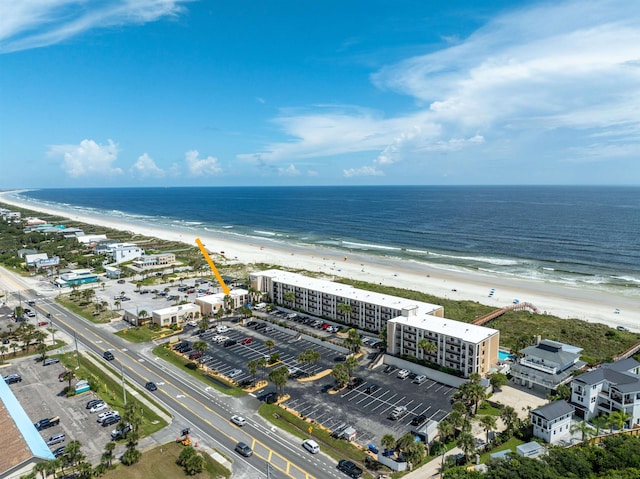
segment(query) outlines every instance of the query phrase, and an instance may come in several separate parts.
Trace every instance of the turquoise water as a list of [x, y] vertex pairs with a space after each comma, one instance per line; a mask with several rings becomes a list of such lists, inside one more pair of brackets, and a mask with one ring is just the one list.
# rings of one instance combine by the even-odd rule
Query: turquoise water
[[509, 359], [513, 359], [514, 357], [515, 356], [507, 352], [499, 350], [498, 355], [499, 361], [505, 361]]

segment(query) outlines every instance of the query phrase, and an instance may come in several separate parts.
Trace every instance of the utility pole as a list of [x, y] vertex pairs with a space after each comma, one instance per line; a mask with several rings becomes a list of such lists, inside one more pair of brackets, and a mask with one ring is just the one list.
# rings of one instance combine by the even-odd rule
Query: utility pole
[[123, 394], [123, 398], [124, 406], [126, 406], [127, 401], [126, 396], [125, 379], [123, 367], [123, 363], [121, 362], [120, 361], [121, 373], [122, 386]]
[[76, 332], [74, 331], [75, 350], [76, 354], [77, 362], [77, 370], [80, 369], [80, 363], [78, 347], [77, 338]]

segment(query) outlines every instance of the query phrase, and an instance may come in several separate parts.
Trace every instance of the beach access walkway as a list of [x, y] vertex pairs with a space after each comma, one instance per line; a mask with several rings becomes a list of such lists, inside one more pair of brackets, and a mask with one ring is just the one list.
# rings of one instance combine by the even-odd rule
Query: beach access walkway
[[471, 324], [482, 326], [492, 320], [510, 311], [529, 310], [539, 315], [540, 311], [535, 305], [525, 302], [511, 305], [494, 311], [473, 321]]

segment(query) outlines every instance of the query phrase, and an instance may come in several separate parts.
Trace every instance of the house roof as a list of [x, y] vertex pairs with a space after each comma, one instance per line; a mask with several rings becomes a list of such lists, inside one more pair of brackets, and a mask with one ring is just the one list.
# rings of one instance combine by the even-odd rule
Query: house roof
[[610, 363], [605, 363], [601, 365], [601, 367], [621, 372], [628, 372], [640, 366], [640, 362], [639, 362], [632, 358], [628, 358]]
[[639, 383], [640, 379], [638, 375], [633, 374], [623, 371], [618, 371], [602, 365], [601, 367], [578, 376], [574, 380], [590, 385], [595, 385], [605, 381], [618, 385]]
[[563, 400], [558, 400], [560, 401], [555, 401], [531, 411], [531, 415], [532, 414], [539, 416], [547, 420], [552, 420], [563, 416], [567, 414], [573, 414], [574, 410], [574, 407], [570, 405], [570, 404]]
[[539, 344], [527, 347], [521, 350], [519, 353], [563, 365], [573, 362], [579, 358], [581, 350], [574, 347], [567, 348], [564, 344], [549, 340], [542, 340]]

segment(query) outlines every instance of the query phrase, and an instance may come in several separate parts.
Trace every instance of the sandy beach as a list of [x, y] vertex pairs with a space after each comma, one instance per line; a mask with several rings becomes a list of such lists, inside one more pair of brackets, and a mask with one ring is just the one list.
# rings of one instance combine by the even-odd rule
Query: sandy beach
[[[225, 236], [208, 233], [199, 237], [211, 252], [224, 252], [225, 257], [245, 264], [264, 263], [323, 273], [329, 277], [344, 277], [419, 291], [445, 298], [471, 300], [498, 308], [513, 304], [514, 299], [534, 304], [539, 310], [563, 318], [575, 318], [591, 322], [601, 322], [613, 327], [623, 326], [640, 333], [640, 290], [636, 289], [615, 294], [588, 288], [573, 288], [562, 285], [491, 275], [468, 271], [454, 271], [425, 264], [382, 257], [375, 257], [359, 254], [351, 254], [346, 258], [342, 252], [326, 249], [318, 250], [280, 244], [266, 240], [261, 242], [232, 240]], [[163, 228], [114, 220], [108, 218], [78, 215], [66, 211], [19, 201], [0, 192], [1, 202], [82, 222], [188, 244], [194, 247], [196, 237], [190, 232]], [[494, 297], [489, 297], [489, 291], [495, 287]]]

